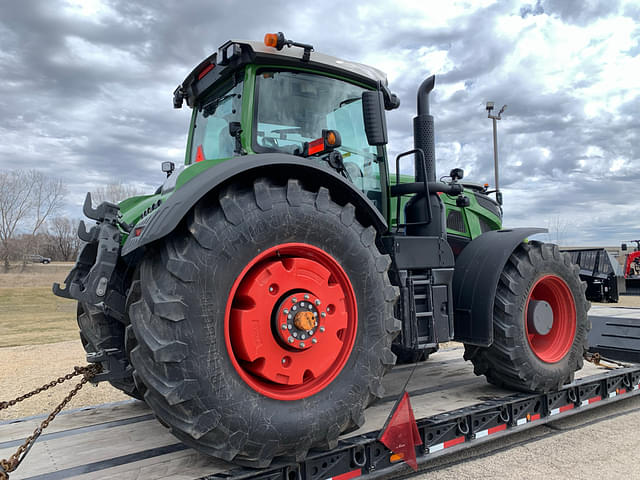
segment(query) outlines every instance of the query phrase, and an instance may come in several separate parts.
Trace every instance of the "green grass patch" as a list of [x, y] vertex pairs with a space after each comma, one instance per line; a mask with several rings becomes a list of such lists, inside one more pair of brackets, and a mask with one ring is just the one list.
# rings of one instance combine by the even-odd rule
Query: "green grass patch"
[[52, 292], [50, 286], [22, 286], [18, 287], [0, 287], [0, 347], [42, 344], [78, 339], [78, 329], [76, 321], [76, 301], [56, 297]]

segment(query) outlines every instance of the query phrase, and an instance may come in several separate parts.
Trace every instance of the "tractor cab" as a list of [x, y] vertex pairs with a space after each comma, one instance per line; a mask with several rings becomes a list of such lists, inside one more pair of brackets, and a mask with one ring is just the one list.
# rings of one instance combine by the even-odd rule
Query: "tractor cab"
[[[185, 99], [193, 111], [185, 164], [190, 165], [204, 161], [215, 164], [237, 156], [262, 153], [277, 153], [314, 158], [333, 167], [364, 193], [380, 212], [385, 211], [387, 176], [388, 171], [384, 141], [371, 141], [371, 131], [367, 134], [363, 105], [363, 93], [380, 91], [387, 109], [397, 108], [399, 101], [387, 88], [386, 75], [373, 68], [313, 52], [313, 47], [288, 41], [279, 33], [274, 40], [269, 33], [264, 42], [229, 41], [192, 72], [174, 93], [174, 106], [179, 108]], [[378, 102], [378, 96], [370, 97], [369, 104]], [[283, 48], [288, 43], [301, 48]], [[378, 131], [378, 137], [387, 132]]]

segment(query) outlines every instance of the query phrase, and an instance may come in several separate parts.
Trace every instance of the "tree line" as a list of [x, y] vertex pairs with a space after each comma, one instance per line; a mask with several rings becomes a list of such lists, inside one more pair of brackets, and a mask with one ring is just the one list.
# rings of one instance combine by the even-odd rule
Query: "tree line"
[[[25, 170], [0, 170], [0, 259], [4, 265], [5, 271], [9, 269], [10, 262], [23, 260], [30, 255], [40, 255], [51, 258], [55, 261], [69, 261], [75, 259], [82, 243], [77, 236], [79, 219], [71, 219], [61, 214], [68, 194], [68, 188], [61, 178], [49, 176], [35, 169]], [[142, 194], [137, 187], [121, 182], [111, 182], [93, 191], [94, 206], [103, 201], [117, 202], [127, 197]]]

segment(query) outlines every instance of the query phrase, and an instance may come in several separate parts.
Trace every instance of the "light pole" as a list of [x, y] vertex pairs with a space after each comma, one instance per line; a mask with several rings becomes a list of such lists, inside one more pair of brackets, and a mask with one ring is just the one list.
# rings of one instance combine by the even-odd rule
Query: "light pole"
[[494, 102], [486, 102], [486, 109], [488, 113], [488, 118], [492, 119], [493, 125], [493, 134], [494, 156], [494, 163], [495, 185], [496, 199], [499, 204], [502, 205], [502, 195], [499, 189], [499, 177], [498, 156], [497, 133], [497, 120], [501, 120], [501, 115], [506, 109], [507, 105], [503, 105], [497, 115], [492, 115], [492, 111], [494, 108]]

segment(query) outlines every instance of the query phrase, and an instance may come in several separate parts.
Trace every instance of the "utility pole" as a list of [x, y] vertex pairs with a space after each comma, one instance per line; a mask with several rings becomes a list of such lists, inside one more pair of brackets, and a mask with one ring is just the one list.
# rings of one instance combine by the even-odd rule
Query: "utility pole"
[[502, 195], [499, 189], [499, 178], [498, 155], [497, 132], [497, 120], [501, 120], [501, 115], [506, 109], [507, 105], [503, 105], [497, 115], [492, 115], [492, 111], [494, 108], [494, 102], [486, 102], [486, 109], [488, 113], [488, 118], [492, 119], [493, 125], [493, 135], [494, 157], [495, 190], [497, 202], [502, 206]]

